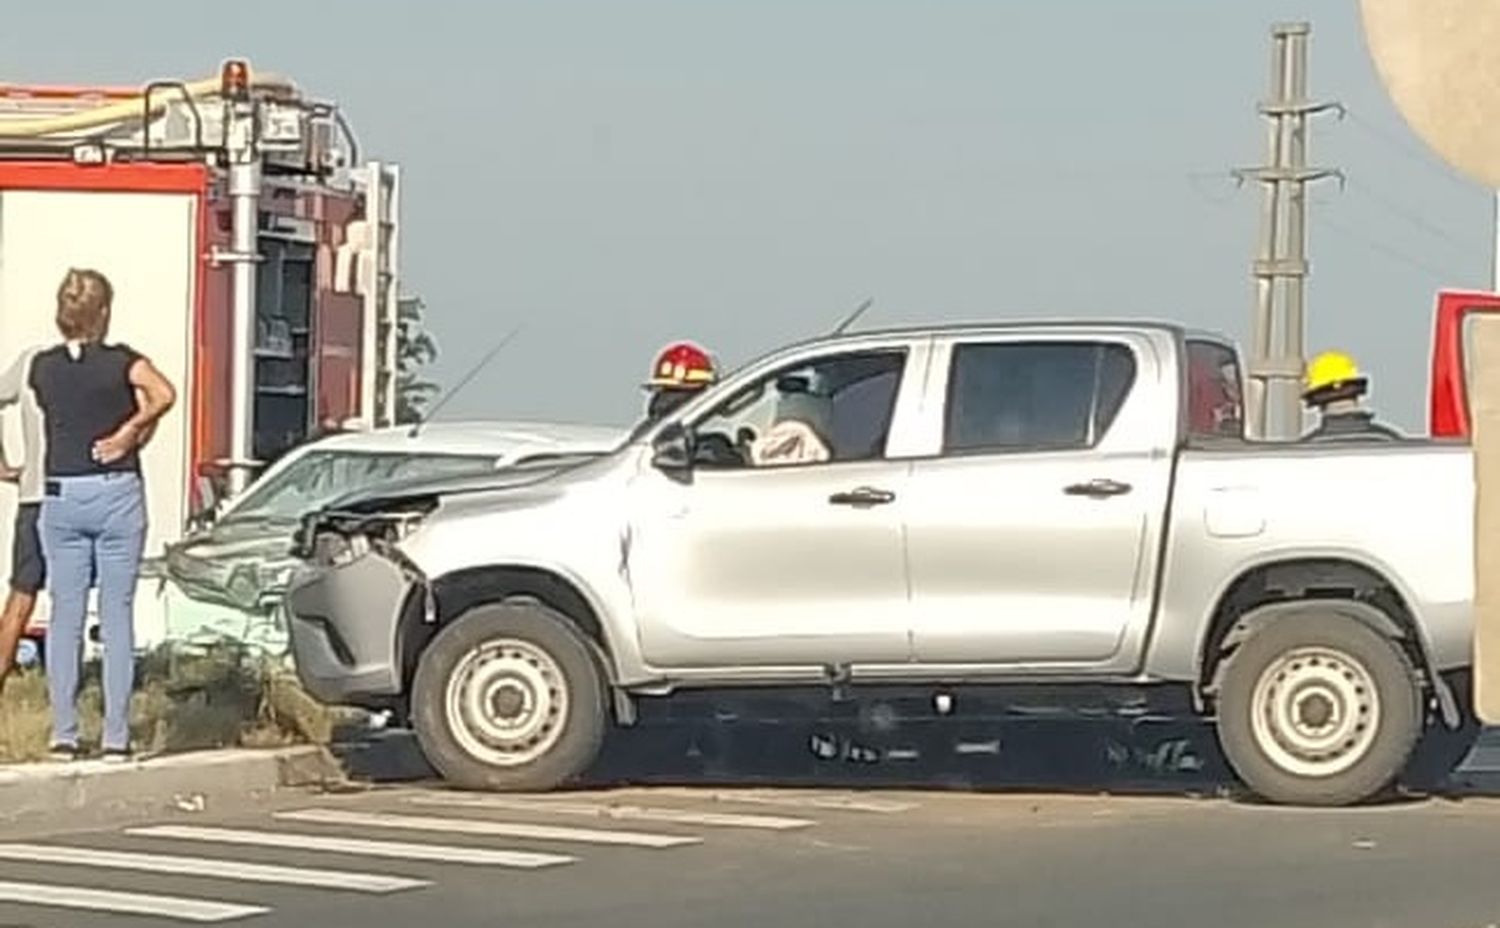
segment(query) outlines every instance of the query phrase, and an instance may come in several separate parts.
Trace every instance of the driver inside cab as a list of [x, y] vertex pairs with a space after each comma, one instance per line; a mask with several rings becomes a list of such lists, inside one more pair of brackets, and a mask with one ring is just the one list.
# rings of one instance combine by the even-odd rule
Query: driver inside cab
[[832, 401], [830, 397], [815, 391], [806, 377], [782, 377], [777, 383], [778, 394], [773, 425], [750, 445], [751, 463], [757, 467], [826, 462], [831, 458], [831, 450], [826, 437], [829, 433], [832, 417]]

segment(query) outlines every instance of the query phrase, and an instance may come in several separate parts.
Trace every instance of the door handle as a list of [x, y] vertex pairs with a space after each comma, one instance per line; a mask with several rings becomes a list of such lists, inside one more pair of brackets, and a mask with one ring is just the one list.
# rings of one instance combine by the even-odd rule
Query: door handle
[[1075, 496], [1084, 496], [1092, 498], [1103, 498], [1125, 494], [1130, 492], [1132, 488], [1129, 484], [1106, 478], [1097, 478], [1092, 480], [1065, 486], [1063, 492], [1068, 495]]
[[889, 504], [895, 500], [895, 494], [889, 491], [866, 486], [847, 491], [835, 493], [829, 496], [828, 502], [833, 505], [843, 505], [860, 507]]

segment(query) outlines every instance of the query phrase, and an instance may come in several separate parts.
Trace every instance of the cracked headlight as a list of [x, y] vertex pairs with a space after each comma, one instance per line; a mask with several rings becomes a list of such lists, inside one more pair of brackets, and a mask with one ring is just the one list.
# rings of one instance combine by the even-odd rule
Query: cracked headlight
[[330, 567], [344, 566], [357, 560], [369, 551], [369, 539], [362, 534], [347, 535], [331, 532], [318, 533], [313, 543], [313, 562], [319, 566]]

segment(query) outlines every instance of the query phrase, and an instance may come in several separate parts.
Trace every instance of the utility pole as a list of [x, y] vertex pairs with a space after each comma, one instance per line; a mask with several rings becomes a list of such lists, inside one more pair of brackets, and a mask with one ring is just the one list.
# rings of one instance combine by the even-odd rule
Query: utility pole
[[1235, 172], [1241, 180], [1254, 179], [1263, 185], [1260, 242], [1252, 270], [1256, 291], [1252, 330], [1253, 343], [1249, 366], [1249, 434], [1254, 438], [1291, 439], [1301, 434], [1302, 418], [1299, 386], [1305, 364], [1305, 285], [1308, 268], [1306, 252], [1306, 183], [1341, 174], [1333, 169], [1307, 167], [1308, 116], [1331, 109], [1342, 109], [1338, 103], [1307, 100], [1307, 41], [1311, 26], [1306, 23], [1285, 23], [1272, 26], [1273, 50], [1269, 99], [1259, 104], [1258, 112], [1267, 119], [1267, 165]]
[[1491, 287], [1493, 292], [1500, 292], [1500, 191], [1496, 191], [1493, 198], [1493, 246], [1491, 270]]

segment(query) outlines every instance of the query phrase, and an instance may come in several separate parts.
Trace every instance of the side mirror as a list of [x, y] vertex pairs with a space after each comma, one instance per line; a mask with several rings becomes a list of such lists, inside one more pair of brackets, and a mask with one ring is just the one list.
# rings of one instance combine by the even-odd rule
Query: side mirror
[[691, 469], [693, 460], [692, 440], [687, 430], [678, 423], [673, 423], [663, 428], [653, 441], [652, 466], [664, 471], [686, 471]]

